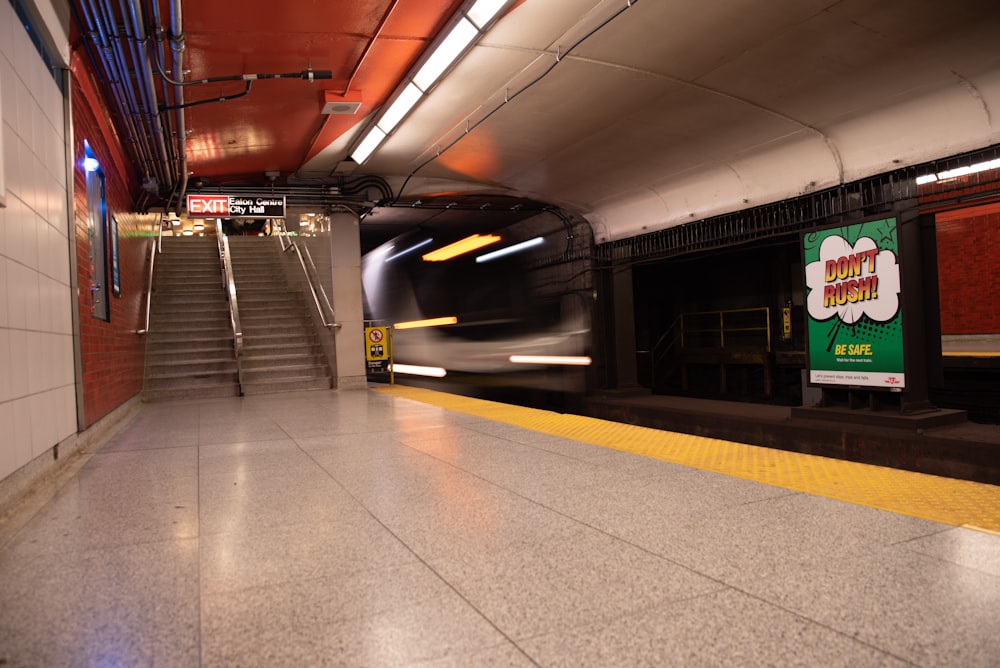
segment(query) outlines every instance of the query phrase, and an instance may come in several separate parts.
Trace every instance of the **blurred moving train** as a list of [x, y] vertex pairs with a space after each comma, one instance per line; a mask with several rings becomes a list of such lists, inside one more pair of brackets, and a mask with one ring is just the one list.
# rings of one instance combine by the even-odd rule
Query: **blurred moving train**
[[575, 224], [559, 212], [546, 211], [499, 230], [479, 233], [412, 230], [366, 253], [361, 261], [366, 318], [371, 324], [392, 327], [392, 362], [397, 381], [426, 384], [435, 377], [434, 386], [470, 394], [508, 398], [504, 391], [527, 392], [583, 393], [590, 356], [593, 291], [585, 253], [577, 252], [589, 241], [577, 235], [590, 233], [586, 223]]

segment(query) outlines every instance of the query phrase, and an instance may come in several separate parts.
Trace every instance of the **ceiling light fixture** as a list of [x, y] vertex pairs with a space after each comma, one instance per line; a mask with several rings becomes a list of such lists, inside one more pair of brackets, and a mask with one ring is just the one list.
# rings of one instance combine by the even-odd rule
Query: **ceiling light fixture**
[[458, 13], [458, 18], [429, 51], [429, 55], [419, 65], [414, 74], [409, 75], [397, 90], [390, 104], [378, 119], [366, 132], [350, 154], [352, 160], [358, 164], [365, 162], [388, 135], [409, 113], [450, 67], [462, 57], [508, 4], [512, 0], [477, 0], [467, 4], [467, 8]]
[[496, 235], [483, 235], [475, 234], [438, 249], [422, 256], [423, 260], [429, 262], [438, 262], [448, 260], [497, 242], [501, 241], [501, 237]]
[[923, 175], [916, 178], [917, 185], [922, 185], [933, 182], [946, 180], [994, 169], [1000, 169], [1000, 159], [988, 161], [941, 172]]

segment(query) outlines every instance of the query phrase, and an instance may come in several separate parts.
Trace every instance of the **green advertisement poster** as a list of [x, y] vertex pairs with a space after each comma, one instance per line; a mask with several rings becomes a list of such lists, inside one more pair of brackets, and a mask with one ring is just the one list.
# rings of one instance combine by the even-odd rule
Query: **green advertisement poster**
[[822, 385], [883, 388], [901, 390], [905, 385], [897, 222], [895, 218], [887, 218], [816, 231], [803, 236], [803, 255], [805, 268], [809, 379], [811, 383]]

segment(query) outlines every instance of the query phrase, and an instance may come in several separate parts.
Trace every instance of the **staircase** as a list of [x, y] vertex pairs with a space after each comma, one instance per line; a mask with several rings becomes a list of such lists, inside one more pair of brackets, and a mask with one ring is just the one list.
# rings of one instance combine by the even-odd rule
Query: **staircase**
[[302, 293], [288, 286], [282, 264], [281, 248], [276, 237], [230, 236], [229, 241], [243, 333], [243, 390], [246, 395], [276, 393], [299, 390], [328, 389], [332, 387], [331, 374], [317, 336], [308, 306]]
[[146, 401], [239, 396], [239, 385], [228, 306], [222, 284], [219, 254], [216, 238], [167, 237], [162, 239], [162, 253], [158, 256], [155, 269], [142, 398]]

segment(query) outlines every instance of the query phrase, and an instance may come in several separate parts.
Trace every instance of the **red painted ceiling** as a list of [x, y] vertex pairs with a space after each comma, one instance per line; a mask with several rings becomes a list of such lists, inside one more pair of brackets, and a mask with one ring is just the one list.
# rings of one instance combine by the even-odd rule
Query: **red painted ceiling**
[[[278, 171], [285, 177], [320, 150], [357, 125], [365, 116], [383, 104], [429, 43], [460, 5], [462, 0], [298, 0], [287, 3], [259, 0], [232, 2], [184, 2], [185, 66], [188, 81], [233, 75], [286, 73], [308, 69], [332, 71], [332, 79], [310, 82], [299, 79], [257, 80], [247, 95], [234, 100], [195, 106], [186, 110], [189, 172], [212, 184], [258, 182], [265, 172]], [[245, 84], [235, 81], [186, 87], [185, 103], [241, 93]], [[326, 91], [339, 95], [350, 92], [361, 96], [361, 108], [354, 115], [321, 115]], [[163, 4], [162, 16], [169, 16], [169, 5]]]
[[[222, 103], [217, 100], [245, 90], [240, 80], [185, 86], [185, 103], [215, 100], [183, 109], [187, 170], [194, 184], [266, 186], [265, 172], [278, 172], [277, 184], [321, 188], [342, 178], [382, 180], [378, 196], [391, 190], [393, 204], [441, 193], [505, 194], [555, 205], [588, 218], [600, 243], [784, 199], [993, 145], [1000, 141], [996, 120], [1000, 106], [1000, 4], [993, 0], [843, 0], [669, 2], [653, 0], [524, 0], [506, 3], [506, 9], [361, 166], [347, 160], [351, 148], [466, 1], [434, 0], [72, 0], [78, 23], [103, 10], [109, 26], [127, 25], [130, 11], [141, 7], [147, 31], [168, 30], [173, 9], [182, 8], [185, 80], [328, 70], [333, 78], [311, 82], [299, 78], [254, 81], [248, 94]], [[345, 94], [359, 95], [363, 106], [353, 115], [322, 115], [323, 94]], [[381, 201], [364, 225], [402, 216]], [[122, 53], [150, 50], [115, 31]], [[153, 75], [159, 106], [174, 92]], [[107, 58], [82, 27], [95, 63]], [[177, 114], [162, 112], [156, 118], [177, 128]], [[163, 195], [163, 161], [153, 163]], [[123, 129], [128, 112], [118, 107], [116, 125]]]

